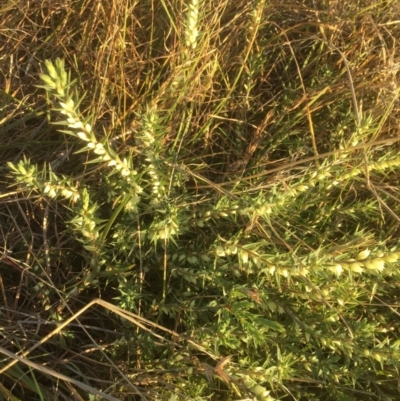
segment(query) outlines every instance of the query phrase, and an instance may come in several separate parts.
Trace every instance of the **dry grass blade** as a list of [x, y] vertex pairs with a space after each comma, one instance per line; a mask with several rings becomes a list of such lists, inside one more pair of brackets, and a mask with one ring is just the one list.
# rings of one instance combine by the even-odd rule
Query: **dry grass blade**
[[1, 347], [0, 348], [0, 353], [14, 359], [15, 363], [18, 362], [22, 363], [45, 374], [49, 375], [55, 378], [75, 385], [83, 390], [96, 395], [100, 397], [105, 400], [112, 401], [121, 401], [116, 398], [97, 390], [96, 389], [81, 382], [65, 375], [59, 373], [54, 370], [42, 365], [38, 364], [27, 359], [19, 356]]
[[214, 369], [215, 374], [223, 381], [226, 383], [230, 383], [231, 381], [230, 376], [225, 372], [223, 368], [231, 361], [232, 357], [233, 356], [228, 356], [219, 360], [215, 368]]
[[[218, 358], [209, 352], [202, 346], [189, 339], [187, 339], [180, 335], [147, 319], [125, 310], [100, 299], [94, 299], [88, 304], [72, 316], [63, 322], [59, 324], [57, 328], [43, 338], [33, 346], [21, 354], [24, 358], [34, 350], [58, 333], [81, 315], [87, 310], [94, 305], [100, 305], [112, 312], [113, 312], [122, 317], [144, 330], [163, 341], [169, 342], [175, 346], [180, 347], [178, 343], [166, 339], [153, 331], [143, 324], [147, 324], [152, 327], [159, 329], [173, 336], [173, 338], [184, 340], [200, 351], [205, 353], [214, 359]], [[0, 370], [0, 374], [6, 371], [15, 364], [19, 360], [14, 358], [14, 360]]]

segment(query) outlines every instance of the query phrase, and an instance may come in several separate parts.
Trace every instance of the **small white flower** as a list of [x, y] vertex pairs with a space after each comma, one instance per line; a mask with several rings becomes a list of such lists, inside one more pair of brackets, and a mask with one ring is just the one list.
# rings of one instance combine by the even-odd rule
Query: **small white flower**
[[340, 276], [343, 272], [343, 267], [339, 264], [335, 264], [337, 265], [331, 266], [328, 268], [330, 271], [338, 276]]
[[78, 132], [77, 135], [79, 138], [85, 141], [89, 141], [88, 137], [87, 137], [86, 133], [82, 132]]
[[69, 198], [73, 195], [73, 192], [65, 188], [66, 189], [63, 189], [61, 193], [64, 197], [68, 199]]
[[69, 110], [73, 110], [75, 105], [75, 104], [72, 98], [68, 98], [67, 103], [66, 101], [67, 107]]
[[309, 269], [305, 267], [302, 267], [299, 272], [300, 276], [306, 277], [309, 273]]
[[357, 260], [362, 260], [366, 259], [370, 254], [372, 252], [368, 249], [366, 249], [362, 251], [357, 255]]
[[74, 101], [70, 98], [64, 103], [65, 102], [61, 102], [59, 103], [62, 108], [67, 111], [74, 111]]
[[168, 227], [164, 227], [166, 228], [161, 229], [158, 231], [158, 235], [160, 239], [167, 239], [168, 237]]
[[217, 246], [215, 249], [216, 255], [219, 256], [225, 256], [225, 252], [223, 248], [221, 247], [223, 246]]
[[242, 261], [244, 264], [248, 263], [248, 259], [249, 255], [247, 251], [243, 250], [241, 252], [241, 257]]
[[364, 270], [361, 263], [354, 262], [350, 264], [349, 267], [352, 272], [358, 273], [362, 273]]
[[78, 193], [74, 193], [76, 194], [74, 195], [72, 200], [73, 202], [77, 202], [80, 198], [80, 195]]
[[102, 143], [97, 143], [95, 147], [94, 152], [95, 153], [99, 155], [102, 155], [106, 153], [106, 149], [105, 151], [103, 144], [102, 146]]
[[373, 270], [377, 270], [381, 272], [384, 270], [385, 266], [385, 262], [383, 259], [375, 258], [377, 259], [373, 259], [365, 263], [365, 267], [368, 269]]
[[[83, 123], [81, 121], [78, 121], [71, 123], [67, 126], [71, 128], [82, 129], [84, 128]], [[70, 120], [69, 118], [68, 120]]]
[[397, 261], [399, 257], [398, 254], [394, 253], [391, 253], [384, 256], [383, 260], [387, 262], [392, 263]]
[[296, 190], [301, 192], [306, 191], [309, 187], [306, 185], [300, 185], [296, 187]]

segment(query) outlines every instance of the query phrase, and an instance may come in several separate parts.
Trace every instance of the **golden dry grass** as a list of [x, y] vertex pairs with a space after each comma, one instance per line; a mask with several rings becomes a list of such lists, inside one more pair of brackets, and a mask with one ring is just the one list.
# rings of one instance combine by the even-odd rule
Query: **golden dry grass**
[[[37, 346], [29, 365], [23, 360], [1, 373], [0, 399], [86, 400], [90, 391], [77, 385], [78, 381], [118, 399], [218, 399], [237, 399], [256, 396], [260, 399], [302, 400], [311, 395], [341, 399], [374, 399], [370, 392], [389, 400], [398, 396], [392, 375], [397, 365], [393, 362], [384, 378], [378, 364], [388, 359], [375, 350], [376, 378], [370, 379], [368, 391], [356, 386], [347, 392], [350, 380], [336, 388], [332, 376], [308, 378], [309, 361], [303, 363], [305, 371], [287, 370], [279, 380], [256, 373], [262, 360], [247, 354], [250, 348], [230, 349], [228, 340], [215, 351], [206, 315], [214, 313], [215, 305], [192, 311], [189, 300], [224, 300], [241, 285], [245, 294], [255, 294], [251, 286], [266, 288], [256, 303], [259, 313], [281, 311], [294, 326], [306, 331], [288, 306], [265, 304], [267, 278], [244, 276], [242, 264], [262, 260], [269, 274], [278, 276], [272, 286], [278, 295], [290, 290], [294, 305], [313, 284], [313, 311], [330, 310], [331, 304], [317, 304], [326, 294], [322, 281], [305, 278], [315, 262], [343, 254], [342, 268], [351, 273], [365, 267], [354, 265], [354, 252], [376, 248], [370, 267], [397, 252], [399, 228], [398, 172], [400, 35], [400, 11], [396, 2], [379, 0], [359, 1], [290, 1], [66, 0], [9, 0], [0, 6], [0, 137], [1, 165], [0, 198], [1, 350], [10, 357]], [[165, 228], [150, 224], [149, 209], [143, 208], [138, 226], [124, 222], [112, 207], [107, 211], [105, 165], [85, 163], [91, 160], [90, 153], [77, 153], [81, 144], [49, 122], [60, 121], [62, 116], [52, 111], [52, 96], [39, 87], [46, 60], [63, 59], [79, 96], [85, 94], [79, 109], [92, 123], [99, 141], [106, 136], [119, 155], [128, 155], [134, 159], [141, 178], [162, 159], [165, 177], [183, 176], [172, 204], [183, 218], [179, 221], [186, 238], [177, 244], [192, 258], [188, 265], [169, 270], [172, 257]], [[113, 267], [94, 277], [87, 250], [69, 230], [70, 210], [36, 191], [16, 186], [6, 162], [18, 163], [25, 156], [42, 171], [46, 163], [79, 186], [91, 188], [104, 218], [113, 222], [103, 230], [104, 252]], [[167, 330], [168, 347], [144, 336], [139, 328], [99, 310], [88, 311], [76, 326], [68, 326], [43, 343], [58, 321], [66, 320], [98, 297], [112, 302], [129, 280], [134, 265], [138, 272], [132, 279], [138, 314]], [[216, 258], [229, 256], [224, 246], [234, 238], [244, 242], [232, 253], [240, 262], [230, 263], [227, 275], [186, 298], [200, 280], [191, 266], [211, 249], [216, 249]], [[396, 339], [397, 300], [389, 301], [398, 288], [395, 266], [378, 298], [370, 280], [360, 286], [377, 305], [367, 313], [375, 325], [374, 308], [389, 311], [386, 323]], [[111, 247], [126, 250], [108, 237], [117, 232], [117, 224], [126, 224], [124, 233], [136, 256], [130, 262], [119, 263]], [[151, 155], [137, 134], [154, 112], [158, 125], [151, 134], [155, 145]], [[169, 202], [173, 178], [153, 176], [143, 187], [164, 192]], [[291, 259], [305, 267], [293, 282], [284, 261]], [[203, 347], [195, 354], [184, 340], [190, 334]], [[344, 290], [334, 279], [335, 297], [344, 300], [352, 290]], [[350, 351], [343, 345], [343, 355], [362, 355], [362, 340]], [[141, 241], [148, 229], [155, 241], [147, 249]], [[170, 344], [176, 331], [181, 331], [183, 344]], [[143, 262], [152, 253], [154, 265], [149, 272]], [[245, 211], [225, 224], [226, 219], [238, 209]], [[231, 299], [219, 312], [221, 317], [234, 303]], [[284, 319], [277, 313], [275, 329], [279, 330]], [[229, 361], [229, 374], [223, 370], [221, 361]], [[150, 155], [156, 157], [152, 167], [145, 164]], [[386, 396], [380, 382], [389, 380]], [[136, 345], [148, 343], [149, 354]], [[331, 384], [337, 392], [323, 393]], [[306, 197], [309, 188], [321, 188], [317, 191]], [[344, 328], [349, 318], [339, 315]], [[4, 368], [10, 361], [6, 358], [0, 364]], [[207, 383], [219, 375], [217, 384]], [[377, 251], [387, 245], [386, 254]], [[214, 274], [211, 260], [208, 274]], [[266, 193], [275, 195], [266, 202]], [[115, 195], [113, 206], [121, 200]]]

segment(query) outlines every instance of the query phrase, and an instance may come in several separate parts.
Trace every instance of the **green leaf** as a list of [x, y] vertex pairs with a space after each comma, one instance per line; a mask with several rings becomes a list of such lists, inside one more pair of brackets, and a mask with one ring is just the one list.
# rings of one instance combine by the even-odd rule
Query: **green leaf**
[[258, 316], [255, 320], [257, 324], [258, 324], [262, 327], [267, 327], [275, 331], [282, 333], [286, 332], [286, 330], [284, 326], [279, 323], [265, 318], [259, 317]]

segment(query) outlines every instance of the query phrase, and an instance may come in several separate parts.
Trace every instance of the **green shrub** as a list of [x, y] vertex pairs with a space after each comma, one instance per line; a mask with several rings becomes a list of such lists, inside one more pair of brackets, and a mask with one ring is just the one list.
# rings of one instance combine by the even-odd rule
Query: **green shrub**
[[[396, 52], [387, 30], [376, 36], [374, 29], [391, 24], [386, 4], [353, 4], [342, 12], [324, 5], [276, 5], [262, 1], [243, 3], [192, 1], [184, 7], [178, 2], [153, 4], [159, 25], [144, 13], [149, 2], [126, 2], [117, 37], [111, 36], [118, 79], [104, 78], [99, 70], [85, 69], [84, 56], [78, 56], [76, 67], [65, 67], [64, 57], [45, 62], [38, 98], [46, 95], [47, 132], [66, 156], [55, 159], [41, 152], [42, 137], [28, 155], [8, 161], [8, 183], [18, 189], [14, 204], [27, 199], [27, 223], [42, 208], [42, 244], [33, 225], [23, 228], [14, 251], [18, 258], [3, 255], [7, 263], [32, 272], [24, 296], [31, 309], [57, 325], [73, 316], [72, 321], [45, 338], [45, 333], [34, 333], [41, 347], [29, 354], [54, 370], [31, 373], [38, 365], [28, 365], [35, 384], [28, 381], [16, 389], [14, 399], [29, 390], [39, 399], [51, 399], [57, 380], [56, 371], [62, 374], [60, 394], [97, 399], [92, 390], [64, 377], [70, 375], [115, 399], [188, 400], [224, 399], [293, 400], [393, 400], [398, 397], [399, 335], [397, 304], [399, 261], [397, 177], [400, 162], [391, 123], [396, 120], [398, 89], [378, 94], [373, 84], [386, 59], [362, 50], [382, 44]], [[137, 65], [123, 65], [129, 46], [139, 51], [149, 31], [151, 37]], [[98, 297], [107, 312], [93, 308], [85, 312], [87, 324], [72, 315]], [[9, 383], [16, 379], [15, 364], [0, 391], [7, 400]], [[112, 117], [112, 127], [101, 127], [100, 110]], [[387, 85], [396, 78], [389, 72], [379, 79]], [[366, 42], [360, 46], [356, 33], [366, 31]], [[92, 35], [87, 31], [77, 34], [85, 44]], [[136, 94], [127, 96], [127, 86], [135, 87]], [[89, 18], [85, 30], [98, 20]], [[100, 29], [98, 41], [107, 43]], [[63, 21], [73, 24], [69, 13]], [[97, 84], [90, 87], [90, 73]]]

